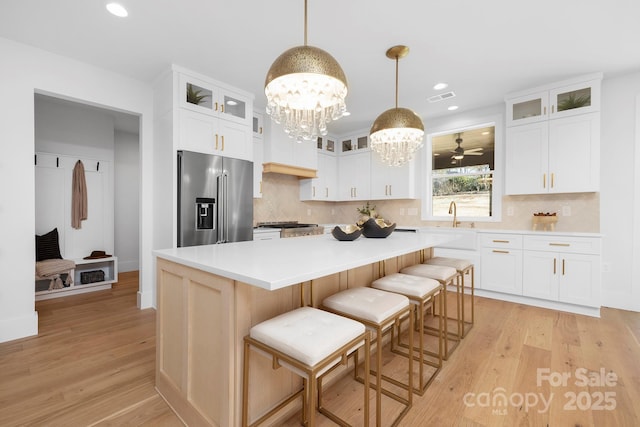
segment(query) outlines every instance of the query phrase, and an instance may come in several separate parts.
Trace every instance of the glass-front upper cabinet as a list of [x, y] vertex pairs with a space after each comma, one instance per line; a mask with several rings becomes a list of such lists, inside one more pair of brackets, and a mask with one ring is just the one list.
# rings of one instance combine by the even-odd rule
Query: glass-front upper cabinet
[[200, 79], [184, 74], [180, 74], [180, 105], [190, 110], [222, 118], [243, 124], [249, 124], [251, 115], [248, 109], [253, 107], [250, 99], [243, 95]]
[[180, 105], [185, 108], [199, 112], [212, 115], [216, 114], [218, 107], [218, 89], [210, 83], [182, 74], [180, 76]]
[[551, 117], [560, 117], [599, 111], [600, 99], [600, 80], [594, 80], [554, 89], [549, 92], [550, 111]]
[[523, 96], [507, 100], [507, 125], [516, 125], [530, 123], [548, 119], [548, 92], [542, 92]]
[[240, 123], [246, 123], [249, 117], [253, 117], [248, 110], [249, 103], [246, 97], [229, 90], [223, 89], [219, 89], [220, 98], [219, 101], [219, 111], [221, 114], [221, 118]]
[[323, 137], [321, 136], [317, 138], [317, 149], [321, 151], [332, 153], [336, 152], [335, 151], [335, 138], [331, 136], [325, 136]]
[[256, 138], [262, 139], [263, 137], [264, 131], [263, 124], [264, 116], [263, 114], [256, 111], [254, 111], [253, 114], [253, 120], [252, 125], [253, 133], [253, 137]]
[[599, 111], [600, 99], [600, 78], [577, 83], [564, 85], [530, 93], [506, 98], [507, 112], [507, 126], [521, 125], [549, 119]]
[[357, 150], [363, 150], [369, 148], [369, 138], [366, 134], [364, 135], [360, 135], [349, 138], [342, 139], [340, 144], [341, 152], [347, 152]]

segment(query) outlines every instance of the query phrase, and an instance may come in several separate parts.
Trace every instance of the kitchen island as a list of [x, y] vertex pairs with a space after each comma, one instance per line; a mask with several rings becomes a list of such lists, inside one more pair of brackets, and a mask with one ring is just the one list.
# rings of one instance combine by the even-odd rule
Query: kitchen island
[[[397, 272], [402, 268], [419, 262], [422, 250], [430, 257], [431, 248], [447, 241], [448, 236], [409, 232], [395, 232], [386, 239], [369, 239], [362, 237], [352, 242], [341, 242], [327, 235], [155, 250], [157, 274], [157, 337], [156, 388], [186, 425], [240, 426], [242, 382], [242, 339], [253, 325], [305, 304], [318, 307], [325, 297], [350, 287], [367, 286], [382, 275]], [[270, 408], [282, 398], [300, 387], [300, 379], [283, 368], [273, 372], [270, 359], [254, 357], [251, 362], [250, 400], [249, 404], [250, 420]], [[297, 402], [292, 403], [291, 412], [295, 411]]]

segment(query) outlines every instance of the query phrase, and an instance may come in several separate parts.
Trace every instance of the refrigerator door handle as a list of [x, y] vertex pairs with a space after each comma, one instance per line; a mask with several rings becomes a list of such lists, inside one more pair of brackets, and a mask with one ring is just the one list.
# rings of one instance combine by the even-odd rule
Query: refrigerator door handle
[[223, 211], [225, 204], [225, 198], [224, 191], [222, 183], [223, 183], [222, 175], [218, 175], [216, 178], [216, 186], [218, 190], [218, 205], [220, 210], [218, 215], [217, 222], [217, 236], [216, 244], [224, 243], [224, 226], [225, 216]]
[[229, 220], [228, 222], [229, 214], [229, 209], [228, 204], [229, 206], [228, 193], [228, 175], [225, 171], [222, 176], [223, 184], [224, 207], [223, 205], [224, 213], [224, 228], [223, 243], [227, 243], [229, 239]]

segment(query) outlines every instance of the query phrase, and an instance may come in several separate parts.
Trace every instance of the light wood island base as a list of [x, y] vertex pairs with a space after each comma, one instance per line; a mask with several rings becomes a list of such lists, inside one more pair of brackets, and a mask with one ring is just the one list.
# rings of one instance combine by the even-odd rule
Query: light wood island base
[[[157, 257], [157, 333], [156, 386], [158, 391], [184, 423], [191, 426], [239, 426], [241, 418], [242, 340], [253, 325], [298, 307], [303, 303], [317, 307], [326, 296], [351, 287], [367, 286], [381, 276], [383, 269], [388, 274], [420, 261], [419, 251], [368, 265], [276, 290], [267, 290], [206, 272]], [[300, 379], [283, 368], [273, 372], [271, 362], [267, 358], [253, 357], [251, 361], [250, 397], [249, 408], [250, 420], [254, 419], [300, 386]], [[290, 410], [283, 413], [283, 421], [300, 408], [296, 400]]]

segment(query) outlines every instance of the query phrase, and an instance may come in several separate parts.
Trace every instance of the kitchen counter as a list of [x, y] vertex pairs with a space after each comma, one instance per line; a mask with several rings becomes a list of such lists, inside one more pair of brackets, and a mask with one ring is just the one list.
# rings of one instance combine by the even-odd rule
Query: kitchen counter
[[194, 268], [268, 290], [275, 290], [331, 274], [336, 273], [445, 243], [451, 238], [440, 234], [395, 232], [385, 239], [372, 239], [361, 237], [351, 242], [338, 241], [330, 234], [282, 239], [177, 248], [153, 251], [156, 256]]
[[[405, 233], [396, 231], [385, 239], [369, 239], [363, 236], [352, 242], [337, 241], [331, 234], [271, 240], [265, 240], [159, 250], [155, 251], [157, 276], [156, 389], [186, 425], [234, 427], [241, 424], [243, 354], [243, 339], [253, 325], [303, 305], [318, 307], [327, 296], [348, 288], [367, 286], [384, 273], [389, 274], [419, 262], [422, 255], [431, 256], [433, 247], [447, 241], [450, 236], [425, 233]], [[281, 400], [300, 388], [301, 379], [286, 369], [273, 370], [271, 360], [263, 357], [252, 357], [250, 362], [249, 411], [251, 421]], [[275, 425], [298, 411], [300, 402], [297, 398], [284, 411], [280, 420], [274, 420]], [[344, 375], [343, 371], [338, 370], [331, 375]]]

